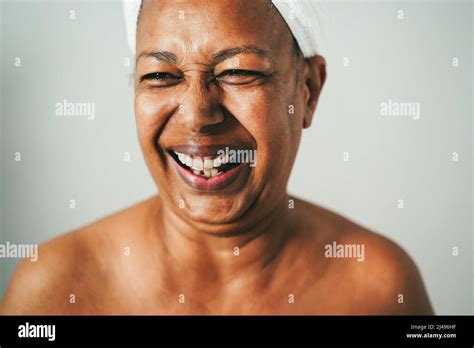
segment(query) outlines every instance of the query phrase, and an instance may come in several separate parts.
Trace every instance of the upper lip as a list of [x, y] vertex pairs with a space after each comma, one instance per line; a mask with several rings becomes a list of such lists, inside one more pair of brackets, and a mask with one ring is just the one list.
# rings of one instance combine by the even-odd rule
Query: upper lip
[[249, 149], [249, 147], [229, 144], [222, 144], [204, 145], [204, 146], [192, 144], [185, 144], [181, 145], [178, 145], [170, 147], [166, 150], [170, 151], [174, 151], [178, 153], [182, 153], [187, 155], [194, 156], [204, 157], [209, 156], [207, 157], [217, 156], [219, 151], [225, 151], [227, 147], [230, 150], [238, 150]]

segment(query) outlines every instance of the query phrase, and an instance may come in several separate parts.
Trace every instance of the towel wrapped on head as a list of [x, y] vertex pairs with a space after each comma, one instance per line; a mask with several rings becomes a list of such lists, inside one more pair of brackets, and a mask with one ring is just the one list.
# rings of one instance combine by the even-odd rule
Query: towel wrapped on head
[[[323, 37], [325, 30], [326, 21], [325, 4], [320, 0], [270, 0], [285, 21], [297, 42], [305, 58], [309, 58], [318, 55], [322, 55]], [[142, 0], [123, 0], [124, 17], [126, 22], [128, 43], [131, 50], [135, 55], [137, 22]]]

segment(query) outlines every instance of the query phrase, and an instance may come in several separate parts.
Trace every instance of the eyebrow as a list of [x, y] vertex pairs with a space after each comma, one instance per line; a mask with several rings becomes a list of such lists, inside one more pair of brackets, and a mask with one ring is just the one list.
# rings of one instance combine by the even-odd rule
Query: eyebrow
[[241, 54], [254, 54], [260, 56], [264, 58], [274, 58], [271, 52], [258, 47], [253, 45], [246, 45], [248, 46], [243, 46], [228, 48], [220, 51], [212, 55], [212, 59], [213, 63], [218, 63], [230, 58], [236, 55]]
[[154, 58], [157, 60], [166, 62], [176, 64], [178, 60], [176, 55], [173, 53], [165, 51], [157, 51], [155, 52], [143, 52], [137, 57], [136, 62], [137, 62], [143, 57], [150, 58]]
[[[239, 54], [254, 54], [264, 58], [271, 59], [273, 58], [273, 54], [269, 51], [261, 48], [254, 45], [244, 45], [246, 46], [241, 46], [224, 49], [213, 54], [211, 58], [213, 64], [217, 64]], [[154, 51], [150, 52], [143, 52], [136, 58], [137, 63], [142, 57], [153, 58], [157, 60], [169, 63], [176, 64], [178, 61], [178, 57], [174, 53], [166, 51]]]

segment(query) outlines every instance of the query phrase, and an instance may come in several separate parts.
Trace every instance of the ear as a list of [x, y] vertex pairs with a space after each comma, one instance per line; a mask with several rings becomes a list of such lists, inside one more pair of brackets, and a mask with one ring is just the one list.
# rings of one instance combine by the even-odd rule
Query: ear
[[326, 79], [326, 64], [325, 59], [321, 56], [317, 55], [313, 57], [305, 59], [304, 66], [304, 73], [303, 73], [305, 84], [304, 100], [305, 104], [305, 112], [303, 122], [303, 128], [308, 128], [310, 127], [320, 93]]

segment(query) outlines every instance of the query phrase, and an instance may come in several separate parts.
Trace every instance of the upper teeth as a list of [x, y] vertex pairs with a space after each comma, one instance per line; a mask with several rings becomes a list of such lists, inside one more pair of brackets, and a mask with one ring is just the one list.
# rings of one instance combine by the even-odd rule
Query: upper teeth
[[179, 161], [193, 170], [194, 174], [210, 177], [215, 176], [219, 174], [218, 168], [223, 164], [228, 163], [228, 158], [214, 157], [209, 157], [191, 156], [181, 153], [175, 151], [175, 153], [178, 157]]

